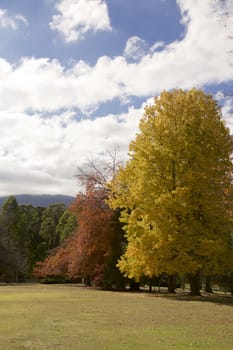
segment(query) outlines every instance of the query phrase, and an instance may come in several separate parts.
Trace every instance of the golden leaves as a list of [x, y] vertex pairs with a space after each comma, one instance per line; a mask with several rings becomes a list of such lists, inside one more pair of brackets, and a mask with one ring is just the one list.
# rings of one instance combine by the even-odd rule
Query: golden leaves
[[126, 251], [119, 264], [120, 269], [130, 276], [138, 277], [142, 273], [149, 275], [165, 272], [195, 272], [198, 268], [208, 269], [209, 264], [208, 253], [219, 262], [210, 266], [221, 265], [219, 243], [223, 247], [231, 229], [229, 213], [229, 201], [226, 206], [226, 190], [231, 184], [230, 176], [231, 156], [233, 148], [232, 139], [221, 118], [221, 112], [215, 101], [201, 90], [193, 89], [189, 91], [175, 90], [171, 92], [163, 91], [159, 97], [155, 98], [153, 106], [146, 107], [144, 115], [140, 123], [140, 132], [130, 146], [131, 159], [112, 182], [111, 189], [114, 194], [110, 201], [112, 208], [121, 207], [128, 244]]

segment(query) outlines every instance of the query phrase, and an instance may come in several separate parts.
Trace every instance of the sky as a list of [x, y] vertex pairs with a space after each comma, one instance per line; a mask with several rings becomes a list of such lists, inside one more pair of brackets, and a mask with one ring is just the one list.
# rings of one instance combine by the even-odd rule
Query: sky
[[117, 150], [118, 158], [124, 162], [127, 158], [129, 144], [138, 131], [138, 125], [146, 105], [153, 103], [153, 97], [159, 95], [164, 89], [171, 90], [176, 88], [189, 89], [193, 87], [200, 88], [211, 94], [219, 101], [227, 125], [233, 134], [233, 97], [228, 95], [233, 93], [233, 0], [65, 0], [0, 0], [0, 196], [20, 194], [66, 194], [75, 196], [80, 188], [76, 176], [79, 168], [85, 168], [89, 160], [98, 162], [105, 161], [108, 153]]

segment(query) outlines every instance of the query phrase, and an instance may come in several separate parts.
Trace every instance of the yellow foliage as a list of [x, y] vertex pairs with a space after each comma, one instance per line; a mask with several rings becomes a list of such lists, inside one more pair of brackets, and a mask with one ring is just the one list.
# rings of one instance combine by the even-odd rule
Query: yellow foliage
[[125, 167], [121, 169], [109, 186], [111, 193], [109, 201], [112, 208], [121, 208], [123, 222], [128, 244], [124, 255], [119, 262], [119, 267], [127, 276], [138, 278], [143, 274], [150, 276], [165, 272], [170, 273], [193, 273], [200, 269], [213, 273], [226, 265], [226, 260], [232, 259], [232, 252], [229, 248], [230, 235], [232, 231], [231, 212], [229, 208], [231, 204], [231, 155], [233, 148], [232, 138], [221, 117], [221, 111], [212, 97], [197, 89], [193, 89], [189, 91], [177, 90], [170, 92], [164, 91], [160, 96], [155, 98], [153, 105], [146, 107], [144, 115], [140, 123], [140, 132], [129, 146], [130, 159]]

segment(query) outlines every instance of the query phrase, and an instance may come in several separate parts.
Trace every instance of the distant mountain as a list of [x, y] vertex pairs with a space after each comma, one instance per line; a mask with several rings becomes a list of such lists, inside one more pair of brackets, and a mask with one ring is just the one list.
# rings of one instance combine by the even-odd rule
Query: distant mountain
[[[23, 195], [13, 195], [16, 199], [18, 204], [30, 204], [36, 207], [38, 206], [45, 207], [49, 206], [50, 204], [59, 203], [63, 203], [67, 206], [76, 198], [71, 196], [65, 195], [27, 195], [21, 194]], [[0, 208], [4, 203], [9, 197], [10, 196], [3, 196], [5, 197], [0, 197]]]

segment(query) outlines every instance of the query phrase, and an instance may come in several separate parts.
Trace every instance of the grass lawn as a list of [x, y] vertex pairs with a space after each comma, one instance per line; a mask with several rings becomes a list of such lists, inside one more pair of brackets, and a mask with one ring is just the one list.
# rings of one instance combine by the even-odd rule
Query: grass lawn
[[70, 350], [168, 350], [174, 349], [223, 350], [233, 350], [233, 299], [229, 297], [197, 297], [193, 298], [179, 295], [173, 296], [144, 293], [114, 292], [99, 291], [71, 285], [23, 285], [16, 285], [0, 286], [0, 350], [21, 350], [26, 349], [39, 350], [43, 349]]

